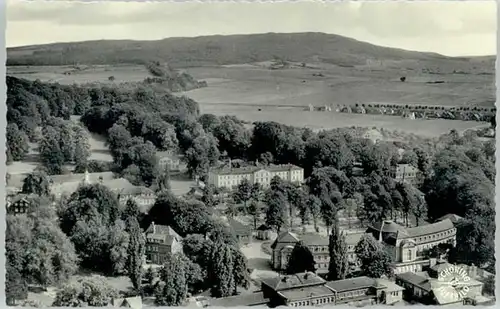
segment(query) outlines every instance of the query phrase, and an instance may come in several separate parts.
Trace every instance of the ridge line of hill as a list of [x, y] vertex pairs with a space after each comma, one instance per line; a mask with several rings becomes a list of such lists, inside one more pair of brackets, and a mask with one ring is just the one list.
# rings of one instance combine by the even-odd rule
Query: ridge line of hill
[[158, 40], [143, 41], [137, 40], [100, 40], [33, 45], [7, 48], [7, 65], [72, 65], [76, 63], [97, 64], [135, 63], [153, 60], [168, 62], [177, 66], [217, 65], [259, 62], [278, 58], [291, 61], [302, 62], [324, 62], [344, 66], [364, 65], [368, 60], [381, 61], [390, 61], [411, 60], [464, 62], [473, 61], [491, 61], [490, 56], [472, 57], [451, 57], [429, 52], [421, 52], [380, 46], [340, 35], [315, 32], [302, 32], [300, 33], [274, 33], [230, 35], [216, 35], [192, 37], [175, 37]]

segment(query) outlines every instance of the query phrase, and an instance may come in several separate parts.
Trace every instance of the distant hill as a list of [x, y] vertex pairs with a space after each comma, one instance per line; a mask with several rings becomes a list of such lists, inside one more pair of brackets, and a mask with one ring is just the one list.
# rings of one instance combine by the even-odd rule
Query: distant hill
[[323, 62], [343, 66], [365, 65], [369, 60], [379, 61], [384, 60], [396, 61], [408, 59], [433, 63], [447, 62], [461, 64], [494, 66], [495, 57], [481, 57], [481, 59], [463, 58], [452, 58], [433, 53], [416, 52], [378, 46], [338, 35], [319, 33], [296, 33], [290, 34], [268, 33], [264, 34], [217, 36], [209, 36], [190, 38], [171, 38], [155, 41], [107, 40], [70, 43], [60, 43], [9, 48], [7, 50], [7, 65], [59, 65], [92, 64], [141, 63], [147, 61], [159, 61], [166, 62], [175, 67], [188, 67], [204, 65], [216, 65], [250, 63], [269, 60], [278, 58], [289, 61], [302, 62]]

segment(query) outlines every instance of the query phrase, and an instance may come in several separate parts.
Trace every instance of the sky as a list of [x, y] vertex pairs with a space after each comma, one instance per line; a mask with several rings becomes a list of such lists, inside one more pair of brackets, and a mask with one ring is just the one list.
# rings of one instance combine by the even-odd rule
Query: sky
[[448, 56], [496, 55], [496, 20], [497, 10], [495, 1], [430, 1], [408, 2], [391, 1], [367, 2], [332, 2], [231, 3], [227, 2], [208, 3], [152, 2], [117, 2], [35, 1], [7, 0], [7, 20], [6, 43], [7, 47], [50, 43], [110, 39], [155, 40], [170, 37], [190, 37], [206, 35], [218, 35], [281, 32], [321, 32], [341, 35], [378, 45], [420, 51], [436, 52]]

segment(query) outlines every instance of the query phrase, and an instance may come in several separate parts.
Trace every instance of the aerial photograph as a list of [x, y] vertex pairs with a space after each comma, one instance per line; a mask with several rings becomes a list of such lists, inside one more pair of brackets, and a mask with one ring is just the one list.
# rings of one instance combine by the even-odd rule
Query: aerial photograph
[[397, 2], [287, 2], [275, 3], [221, 2], [205, 3], [33, 1], [7, 0], [6, 61], [6, 160], [5, 297], [8, 307], [120, 307], [136, 309], [170, 306], [191, 308], [258, 306], [262, 308], [314, 306], [477, 306], [495, 304], [495, 154], [496, 108], [495, 68], [497, 37], [496, 5], [495, 1]]

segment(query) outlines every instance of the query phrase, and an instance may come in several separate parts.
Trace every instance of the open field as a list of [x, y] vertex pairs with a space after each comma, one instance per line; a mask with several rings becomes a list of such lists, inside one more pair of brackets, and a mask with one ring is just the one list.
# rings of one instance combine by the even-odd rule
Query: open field
[[[78, 70], [73, 66], [23, 66], [9, 67], [6, 74], [30, 80], [34, 80], [38, 79], [46, 82], [64, 84], [74, 84], [97, 83], [109, 84], [125, 82], [137, 82], [142, 81], [146, 78], [151, 76], [144, 66], [140, 65], [116, 65], [112, 66], [104, 65], [97, 65], [93, 66], [81, 66]], [[108, 81], [110, 76], [114, 77], [114, 81]]]
[[[136, 41], [102, 41], [22, 47], [8, 50], [10, 63], [21, 66], [8, 66], [8, 74], [32, 80], [36, 79], [64, 84], [95, 82], [112, 83], [141, 81], [149, 75], [142, 63], [150, 55], [186, 72], [198, 80], [206, 80], [208, 87], [193, 90], [182, 93], [198, 102], [202, 112], [220, 115], [230, 114], [247, 121], [270, 120], [292, 125], [321, 129], [348, 126], [381, 127], [390, 130], [399, 130], [427, 136], [436, 136], [454, 129], [461, 131], [481, 125], [481, 123], [443, 120], [407, 120], [392, 116], [362, 115], [308, 112], [303, 111], [311, 104], [316, 107], [375, 103], [480, 107], [493, 107], [495, 100], [494, 57], [452, 58], [434, 54], [405, 51], [376, 46], [339, 36], [315, 33], [311, 34], [271, 34], [215, 37], [179, 38], [148, 42]], [[286, 67], [276, 67], [273, 58], [286, 59]], [[50, 64], [54, 66], [27, 66], [27, 64]], [[63, 54], [64, 48], [70, 48], [71, 53]], [[108, 76], [114, 76], [116, 81], [109, 81]], [[399, 79], [404, 76], [405, 83]], [[69, 65], [80, 63], [87, 65]]]
[[351, 114], [331, 112], [310, 112], [293, 109], [263, 108], [260, 112], [256, 108], [229, 106], [223, 106], [213, 105], [207, 106], [201, 105], [201, 109], [203, 113], [211, 113], [217, 115], [233, 115], [245, 121], [274, 121], [288, 125], [309, 128], [313, 130], [332, 129], [334, 128], [355, 126], [360, 127], [370, 127], [382, 128], [389, 131], [400, 131], [427, 137], [436, 137], [449, 132], [450, 130], [455, 129], [460, 132], [474, 128], [487, 127], [491, 124], [471, 121], [449, 120], [438, 119], [432, 120], [425, 120], [419, 119], [411, 120], [396, 116], [372, 115]]
[[[398, 81], [401, 74], [393, 69], [383, 71], [364, 66], [348, 68], [322, 63], [309, 64], [304, 68], [298, 67], [276, 70], [269, 70], [266, 63], [248, 64], [189, 68], [185, 70], [195, 78], [207, 81], [208, 87], [180, 93], [198, 101], [202, 113], [211, 113], [217, 115], [234, 115], [245, 121], [274, 121], [290, 125], [307, 127], [318, 130], [349, 126], [375, 127], [390, 130], [399, 130], [424, 136], [437, 136], [455, 129], [460, 131], [485, 125], [477, 122], [441, 120], [409, 120], [394, 116], [366, 115], [329, 112], [314, 112], [304, 111], [308, 104], [316, 106], [380, 102], [396, 104], [428, 104], [474, 106], [493, 106], [494, 98], [493, 76], [481, 74], [452, 74], [442, 75], [419, 73], [406, 74], [407, 82]], [[149, 73], [140, 65], [119, 65], [117, 66], [94, 66], [70, 75], [62, 74], [71, 67], [46, 66], [34, 67], [9, 67], [9, 72], [14, 76], [45, 81], [55, 81], [68, 84], [95, 81], [108, 83], [107, 76], [114, 75], [117, 81], [134, 81], [143, 80]], [[93, 160], [111, 161], [111, 158], [102, 138], [93, 136], [91, 143]], [[434, 79], [446, 80], [444, 84], [427, 84]], [[15, 167], [21, 169], [29, 167]]]
[[[202, 105], [219, 103], [230, 104], [249, 104], [287, 106], [300, 106], [307, 107], [309, 103], [315, 106], [364, 103], [422, 104], [435, 105], [479, 106], [494, 107], [495, 98], [494, 75], [454, 74], [439, 75], [413, 71], [397, 70], [392, 68], [377, 69], [367, 66], [348, 68], [325, 64], [317, 64], [302, 68], [295, 68], [272, 70], [257, 65], [253, 66], [209, 67], [190, 68], [185, 70], [196, 79], [207, 80], [208, 87], [184, 93]], [[437, 80], [445, 81], [441, 84], [428, 84]], [[400, 76], [406, 76], [406, 83], [399, 80]]]

